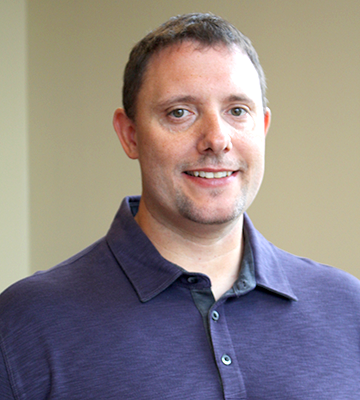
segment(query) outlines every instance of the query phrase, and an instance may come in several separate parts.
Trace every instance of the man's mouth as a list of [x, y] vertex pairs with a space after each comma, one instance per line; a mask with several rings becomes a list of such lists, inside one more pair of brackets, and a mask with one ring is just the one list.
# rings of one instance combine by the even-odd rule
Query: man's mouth
[[209, 179], [216, 179], [223, 178], [231, 176], [234, 172], [235, 171], [219, 171], [215, 172], [199, 171], [186, 171], [185, 173], [191, 176], [204, 178]]

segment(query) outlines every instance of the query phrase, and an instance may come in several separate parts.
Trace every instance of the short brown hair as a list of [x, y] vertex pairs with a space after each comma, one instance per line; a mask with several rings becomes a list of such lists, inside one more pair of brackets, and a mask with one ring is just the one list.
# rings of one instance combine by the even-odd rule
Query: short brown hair
[[253, 64], [258, 74], [261, 88], [263, 105], [264, 110], [267, 104], [266, 95], [266, 82], [264, 73], [257, 54], [249, 39], [230, 23], [222, 18], [209, 13], [192, 13], [173, 17], [159, 27], [148, 34], [134, 46], [130, 54], [124, 73], [123, 98], [123, 103], [126, 115], [135, 122], [137, 97], [142, 85], [143, 79], [149, 60], [154, 54], [167, 47], [185, 41], [191, 41], [198, 42], [200, 45], [212, 47], [221, 44], [230, 47], [234, 45], [238, 46], [249, 58]]

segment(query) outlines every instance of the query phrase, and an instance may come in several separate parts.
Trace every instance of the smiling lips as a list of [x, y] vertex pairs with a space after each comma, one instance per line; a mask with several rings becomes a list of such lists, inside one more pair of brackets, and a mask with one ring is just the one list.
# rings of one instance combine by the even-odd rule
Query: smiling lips
[[198, 171], [186, 171], [186, 174], [196, 177], [199, 177], [209, 179], [216, 179], [228, 177], [232, 175], [234, 171], [220, 171], [216, 172]]

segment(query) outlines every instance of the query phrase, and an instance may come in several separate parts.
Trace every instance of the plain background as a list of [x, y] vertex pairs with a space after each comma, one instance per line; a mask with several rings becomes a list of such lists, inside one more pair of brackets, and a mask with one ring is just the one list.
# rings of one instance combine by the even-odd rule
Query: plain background
[[123, 196], [141, 193], [138, 161], [127, 160], [112, 128], [112, 113], [121, 103], [122, 72], [131, 47], [149, 31], [173, 15], [188, 12], [210, 11], [227, 19], [250, 37], [258, 52], [267, 77], [269, 105], [272, 111], [272, 124], [267, 139], [266, 173], [262, 188], [249, 213], [257, 228], [276, 245], [298, 255], [309, 257], [347, 271], [360, 278], [360, 246], [359, 179], [360, 117], [360, 4], [358, 0], [246, 1], [236, 0], [185, 0], [181, 1], [149, 0], [1, 0], [0, 5], [0, 245], [0, 291], [15, 281], [38, 270], [46, 269], [69, 257], [105, 234]]

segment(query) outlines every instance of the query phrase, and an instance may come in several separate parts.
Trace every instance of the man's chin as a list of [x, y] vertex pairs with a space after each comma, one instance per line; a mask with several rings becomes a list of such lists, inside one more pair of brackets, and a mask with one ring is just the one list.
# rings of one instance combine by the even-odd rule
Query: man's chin
[[229, 223], [234, 221], [240, 217], [244, 211], [244, 207], [238, 203], [236, 206], [230, 207], [227, 209], [222, 208], [218, 209], [202, 208], [200, 209], [188, 204], [183, 204], [179, 208], [180, 214], [185, 218], [191, 221], [199, 224], [210, 225], [220, 225]]

